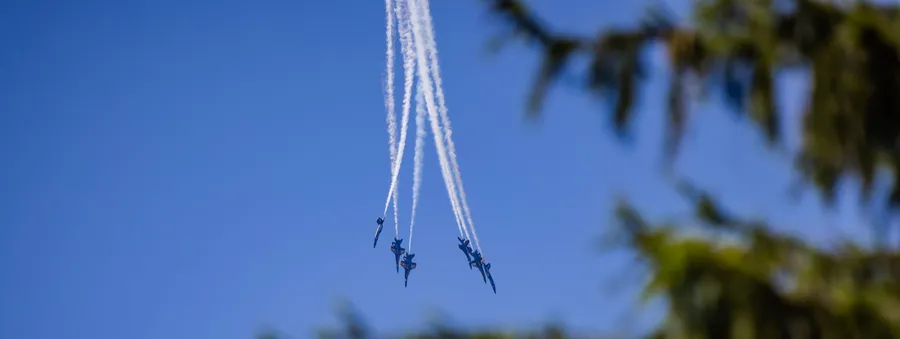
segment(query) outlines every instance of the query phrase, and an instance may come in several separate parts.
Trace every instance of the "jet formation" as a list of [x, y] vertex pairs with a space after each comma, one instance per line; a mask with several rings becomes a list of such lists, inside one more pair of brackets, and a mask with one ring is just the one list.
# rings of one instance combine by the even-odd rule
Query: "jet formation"
[[457, 246], [465, 253], [470, 267], [475, 267], [479, 269], [485, 283], [489, 280], [493, 291], [496, 295], [496, 287], [490, 271], [491, 264], [486, 262], [479, 250], [473, 250], [469, 245], [469, 241], [457, 237], [461, 244]]
[[[399, 267], [404, 267], [404, 279], [407, 286], [410, 272], [416, 268], [412, 251], [412, 235], [416, 224], [415, 219], [424, 163], [422, 159], [426, 135], [433, 134], [443, 179], [454, 214], [457, 227], [461, 235], [459, 249], [463, 251], [470, 269], [477, 267], [485, 285], [489, 278], [494, 286], [489, 266], [485, 261], [469, 208], [457, 158], [457, 152], [452, 137], [451, 123], [446, 109], [434, 34], [419, 36], [418, 32], [433, 32], [434, 28], [431, 22], [431, 14], [426, 1], [424, 6], [416, 6], [417, 2], [413, 0], [386, 1], [386, 45], [384, 83], [384, 99], [390, 154], [390, 184], [380, 216], [373, 246], [377, 247], [377, 242], [390, 207], [393, 203], [393, 211], [395, 231], [391, 251], [394, 255], [395, 269], [399, 275]], [[415, 124], [415, 140], [412, 194], [412, 208], [410, 212], [408, 249], [404, 250], [400, 243], [397, 200], [399, 196], [398, 186], [409, 128]], [[398, 120], [394, 90], [395, 47], [400, 47], [403, 63], [404, 86], [402, 116]], [[422, 86], [417, 86], [415, 100], [415, 123], [410, 123], [410, 103], [413, 99], [411, 85], [417, 78]], [[431, 133], [426, 132], [426, 110], [420, 108], [426, 103]], [[417, 50], [416, 58], [409, 60], [407, 51]], [[396, 37], [407, 37], [413, 31], [416, 39], [399, 38], [399, 43], [395, 43]], [[415, 19], [419, 15], [427, 20]], [[475, 242], [470, 246], [469, 239]], [[441, 114], [435, 115], [437, 109]]]
[[[479, 250], [473, 250], [468, 239], [457, 237], [460, 243], [456, 246], [466, 255], [467, 265], [470, 268], [477, 267], [482, 276], [484, 283], [490, 282], [493, 291], [496, 295], [496, 286], [490, 271], [492, 265], [486, 261]], [[408, 287], [408, 280], [410, 272], [417, 267], [417, 263], [412, 261], [416, 254], [408, 253], [402, 246], [403, 239], [394, 238], [391, 244], [390, 251], [394, 254], [395, 268], [398, 273], [400, 267], [404, 267], [404, 286]], [[375, 241], [376, 247], [378, 238], [383, 228], [384, 219], [379, 217], [376, 221], [378, 225], [375, 236]]]

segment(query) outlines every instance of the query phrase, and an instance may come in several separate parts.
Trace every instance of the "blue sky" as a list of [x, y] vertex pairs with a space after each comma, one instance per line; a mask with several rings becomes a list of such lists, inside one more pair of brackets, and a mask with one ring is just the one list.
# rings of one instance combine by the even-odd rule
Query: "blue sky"
[[[0, 338], [248, 338], [267, 326], [304, 338], [315, 326], [333, 324], [335, 304], [350, 299], [372, 325], [383, 333], [422, 327], [439, 310], [459, 325], [524, 328], [556, 319], [577, 329], [617, 333], [646, 329], [654, 312], [631, 308], [641, 272], [624, 253], [601, 255], [594, 243], [608, 228], [616, 194], [625, 194], [654, 216], [685, 212], [659, 170], [665, 69], [661, 53], [651, 54], [657, 73], [646, 88], [634, 128], [638, 141], [623, 146], [612, 137], [602, 105], [571, 86], [551, 90], [541, 122], [534, 124], [523, 120], [523, 104], [538, 60], [535, 52], [517, 45], [490, 57], [484, 47], [495, 25], [478, 1], [435, 1], [431, 6], [458, 156], [479, 237], [498, 283], [497, 296], [465, 267], [455, 241], [457, 232], [430, 138], [414, 243], [419, 265], [405, 289], [387, 248], [393, 231], [387, 227], [377, 250], [371, 248], [374, 220], [381, 211], [390, 179], [381, 83], [384, 70], [384, 9], [381, 1], [109, 1], [7, 1], [0, 6], [0, 144], [0, 278]], [[790, 178], [787, 160], [766, 151], [755, 133], [713, 104], [698, 105], [678, 169], [719, 193], [731, 207], [748, 215], [767, 215], [817, 240], [859, 228], [853, 213], [822, 214], [816, 200], [809, 197], [797, 205], [782, 197]], [[592, 33], [601, 27], [629, 22], [644, 8], [642, 2], [530, 1], [559, 30]], [[793, 74], [782, 83], [783, 109], [796, 113], [804, 83]], [[409, 222], [411, 147], [400, 183], [402, 222]], [[812, 232], [800, 223], [824, 225], [828, 231]]]

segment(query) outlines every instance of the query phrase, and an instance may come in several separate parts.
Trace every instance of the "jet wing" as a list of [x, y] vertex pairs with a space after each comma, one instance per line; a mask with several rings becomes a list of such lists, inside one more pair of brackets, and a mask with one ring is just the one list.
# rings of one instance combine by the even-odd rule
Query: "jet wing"
[[407, 264], [405, 262], [401, 262], [400, 265], [405, 269], [407, 268]]
[[417, 267], [417, 263], [412, 263], [412, 269], [415, 269]]

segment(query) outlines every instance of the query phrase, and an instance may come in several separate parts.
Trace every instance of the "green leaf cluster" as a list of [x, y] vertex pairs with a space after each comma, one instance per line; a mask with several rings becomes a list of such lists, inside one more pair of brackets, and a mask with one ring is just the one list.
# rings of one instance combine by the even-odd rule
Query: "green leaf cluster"
[[663, 9], [654, 9], [633, 29], [608, 29], [590, 38], [555, 32], [518, 0], [485, 0], [496, 15], [509, 23], [510, 37], [519, 37], [537, 46], [545, 56], [529, 98], [528, 113], [538, 115], [547, 88], [576, 54], [590, 57], [586, 89], [615, 103], [610, 117], [620, 133], [625, 132], [632, 117], [638, 92], [647, 69], [640, 52], [652, 44], [661, 43], [667, 47], [669, 63], [672, 70], [668, 94], [666, 150], [671, 157], [675, 155], [688, 118], [686, 85], [693, 83], [704, 89], [703, 93], [720, 93], [738, 114], [749, 116], [772, 146], [781, 145], [783, 114], [776, 103], [777, 77], [790, 71], [807, 72], [811, 87], [803, 119], [803, 145], [795, 160], [796, 166], [818, 189], [828, 203], [834, 200], [836, 186], [844, 178], [860, 179], [862, 196], [868, 200], [877, 171], [882, 168], [889, 171], [894, 183], [887, 203], [892, 208], [900, 207], [900, 50], [900, 8], [896, 5], [878, 5], [860, 1], [831, 2], [807, 0], [696, 0], [692, 19], [685, 25], [679, 25]]

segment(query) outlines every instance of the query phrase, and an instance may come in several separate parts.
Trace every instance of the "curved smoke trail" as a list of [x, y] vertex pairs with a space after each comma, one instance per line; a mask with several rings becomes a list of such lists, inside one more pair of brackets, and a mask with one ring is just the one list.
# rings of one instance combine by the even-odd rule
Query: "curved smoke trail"
[[455, 144], [452, 139], [452, 132], [450, 120], [447, 112], [446, 101], [443, 91], [435, 36], [432, 19], [430, 12], [430, 5], [428, 0], [422, 0], [422, 9], [423, 34], [425, 35], [424, 43], [430, 60], [430, 67], [434, 80], [436, 97], [442, 125], [443, 125], [445, 134], [445, 141], [447, 145], [448, 155], [456, 185], [459, 191], [459, 199], [468, 224], [469, 230], [465, 233], [468, 239], [468, 231], [471, 231], [472, 237], [478, 250], [481, 251], [481, 247], [475, 229], [470, 210], [467, 203], [467, 199], [456, 155]]
[[442, 173], [444, 179], [454, 212], [457, 218], [457, 226], [464, 230], [460, 217], [459, 203], [456, 194], [455, 183], [451, 175], [446, 153], [445, 146], [443, 142], [443, 133], [439, 125], [439, 119], [434, 100], [434, 95], [426, 57], [425, 49], [421, 43], [423, 40], [422, 23], [418, 12], [417, 0], [410, 0], [410, 11], [409, 9], [412, 24], [414, 40], [416, 41], [417, 71], [419, 80], [422, 85], [428, 115], [434, 137]]
[[[391, 183], [386, 200], [383, 214], [386, 214], [388, 208], [395, 191], [398, 183], [399, 173], [401, 166], [405, 149], [407, 132], [408, 128], [409, 114], [408, 105], [407, 109], [403, 111], [401, 124], [400, 139], [397, 149], [397, 153], [392, 170], [392, 176]], [[411, 81], [411, 78], [408, 78], [407, 81]]]
[[[408, 116], [411, 104], [412, 87], [414, 78], [414, 69], [415, 57], [412, 36], [410, 30], [409, 17], [405, 3], [405, 1], [401, 0], [396, 2], [395, 8], [393, 9], [397, 19], [401, 45], [401, 52], [403, 57], [404, 79], [404, 94], [402, 104], [402, 111], [404, 115]], [[393, 193], [395, 196], [394, 200], [395, 218], [396, 219], [397, 200], [396, 197], [399, 193], [399, 189], [395, 189]], [[399, 223], [395, 222], [395, 237], [399, 238]]]
[[404, 150], [405, 150], [406, 138], [408, 127], [409, 113], [408, 111], [403, 113], [401, 124], [400, 140], [399, 141], [397, 154], [392, 172], [392, 179], [391, 184], [386, 201], [383, 214], [387, 214], [386, 213], [398, 183], [399, 173], [403, 158]]
[[[435, 88], [437, 91], [438, 99], [443, 100], [444, 98], [440, 76], [439, 66], [436, 59], [437, 55], [433, 40], [434, 38], [430, 22], [431, 22], [430, 10], [428, 1], [411, 0], [417, 2], [419, 6], [416, 13], [420, 31], [425, 49], [425, 59], [430, 61], [428, 68], [428, 72], [435, 80]], [[465, 239], [470, 239], [469, 234], [460, 201], [460, 197], [457, 192], [457, 187], [459, 180], [453, 181], [455, 179], [449, 176], [444, 180], [450, 180], [452, 189], [451, 204], [461, 236]], [[435, 95], [434, 90], [429, 85], [429, 95], [434, 101]], [[447, 166], [446, 169], [450, 175], [454, 174], [453, 167]], [[452, 141], [447, 134], [442, 140], [450, 141], [449, 146], [453, 146]], [[441, 130], [448, 131], [449, 126], [444, 126]], [[446, 108], [444, 108], [443, 116], [446, 116]], [[453, 157], [448, 157], [452, 164]], [[444, 151], [445, 158], [448, 152]], [[450, 154], [455, 156], [455, 153]]]
[[[385, 92], [385, 106], [387, 114], [387, 127], [389, 136], [390, 158], [392, 177], [394, 174], [394, 164], [396, 160], [397, 150], [397, 144], [396, 139], [397, 135], [394, 93], [394, 58], [393, 33], [394, 29], [393, 0], [385, 0], [386, 11], [386, 65], [384, 90]], [[389, 204], [392, 197], [393, 199], [395, 231], [395, 236], [397, 235], [399, 222], [398, 219], [398, 202], [399, 194], [389, 195]], [[387, 205], [383, 214], [387, 214]]]
[[413, 230], [414, 230], [417, 208], [420, 192], [421, 179], [422, 175], [424, 138], [426, 134], [425, 127], [425, 109], [423, 99], [423, 94], [422, 84], [420, 81], [416, 87], [416, 135], [414, 153], [413, 191], [408, 248], [412, 251]]

